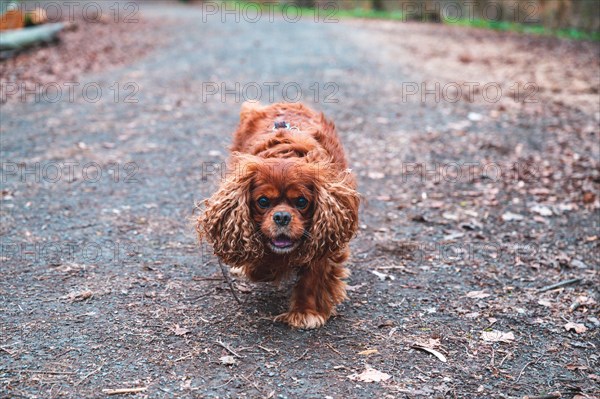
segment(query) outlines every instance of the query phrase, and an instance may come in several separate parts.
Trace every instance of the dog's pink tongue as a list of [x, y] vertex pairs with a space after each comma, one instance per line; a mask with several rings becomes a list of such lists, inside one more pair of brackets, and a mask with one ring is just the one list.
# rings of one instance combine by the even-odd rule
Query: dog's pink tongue
[[292, 245], [292, 242], [289, 238], [285, 237], [278, 237], [272, 241], [273, 245], [274, 245], [277, 247], [287, 247]]

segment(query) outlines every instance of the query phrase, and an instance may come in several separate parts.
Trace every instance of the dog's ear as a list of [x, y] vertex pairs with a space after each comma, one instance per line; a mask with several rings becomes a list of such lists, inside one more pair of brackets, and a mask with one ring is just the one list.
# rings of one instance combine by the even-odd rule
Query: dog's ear
[[313, 170], [315, 186], [314, 190], [316, 195], [315, 210], [308, 240], [302, 255], [303, 261], [307, 262], [313, 259], [335, 254], [346, 247], [358, 230], [358, 212], [360, 197], [356, 189], [355, 179], [349, 170], [339, 171], [320, 164], [318, 170]]
[[259, 101], [246, 101], [241, 105], [240, 118], [240, 122], [241, 124], [250, 119], [254, 119], [256, 113], [259, 113], [264, 108]]
[[210, 198], [204, 201], [204, 211], [199, 217], [197, 223], [197, 230], [201, 240], [204, 239], [213, 246], [214, 253], [226, 263], [232, 266], [240, 267], [262, 258], [264, 249], [252, 217], [250, 207], [250, 193], [253, 177], [259, 164], [255, 156], [233, 153], [230, 161], [228, 171], [225, 179], [216, 193]]

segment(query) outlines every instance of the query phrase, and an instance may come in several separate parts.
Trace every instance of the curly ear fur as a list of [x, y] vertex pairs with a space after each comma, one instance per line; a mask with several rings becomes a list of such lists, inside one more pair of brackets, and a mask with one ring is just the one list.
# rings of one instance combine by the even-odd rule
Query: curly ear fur
[[253, 162], [250, 156], [234, 155], [232, 165], [229, 170], [226, 180], [222, 183], [219, 189], [211, 198], [204, 200], [205, 209], [197, 221], [197, 230], [199, 234], [200, 240], [204, 239], [213, 246], [214, 253], [226, 263], [232, 266], [239, 267], [253, 263], [262, 258], [264, 250], [251, 215], [249, 206], [250, 200], [250, 188], [254, 171]]
[[360, 201], [359, 194], [355, 189], [356, 185], [354, 177], [349, 170], [341, 171], [325, 172], [328, 168], [321, 168], [315, 179], [316, 207], [306, 244], [299, 260], [307, 263], [321, 258], [334, 256], [347, 248], [348, 243], [358, 231], [358, 209]]

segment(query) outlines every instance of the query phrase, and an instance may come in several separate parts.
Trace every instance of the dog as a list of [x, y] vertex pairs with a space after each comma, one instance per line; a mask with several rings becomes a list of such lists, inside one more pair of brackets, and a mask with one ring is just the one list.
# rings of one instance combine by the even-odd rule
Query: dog
[[203, 209], [197, 221], [198, 236], [212, 245], [215, 254], [227, 264], [237, 269], [253, 282], [277, 282], [294, 273], [297, 277], [288, 311], [274, 318], [295, 328], [310, 329], [321, 327], [335, 312], [336, 305], [347, 299], [345, 279], [350, 275], [344, 264], [350, 255], [349, 242], [357, 232], [360, 197], [357, 191], [355, 177], [348, 168], [346, 157], [334, 124], [323, 115], [299, 103], [278, 103], [264, 106], [255, 102], [247, 102], [242, 105], [238, 129], [234, 134], [227, 171], [218, 190], [212, 197], [203, 201]]

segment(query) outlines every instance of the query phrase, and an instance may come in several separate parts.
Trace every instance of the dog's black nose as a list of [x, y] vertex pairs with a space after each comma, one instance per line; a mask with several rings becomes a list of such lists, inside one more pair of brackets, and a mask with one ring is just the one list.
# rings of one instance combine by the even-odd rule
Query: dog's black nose
[[283, 227], [283, 226], [287, 226], [290, 222], [292, 217], [290, 213], [288, 212], [277, 212], [273, 215], [273, 219], [276, 224]]

